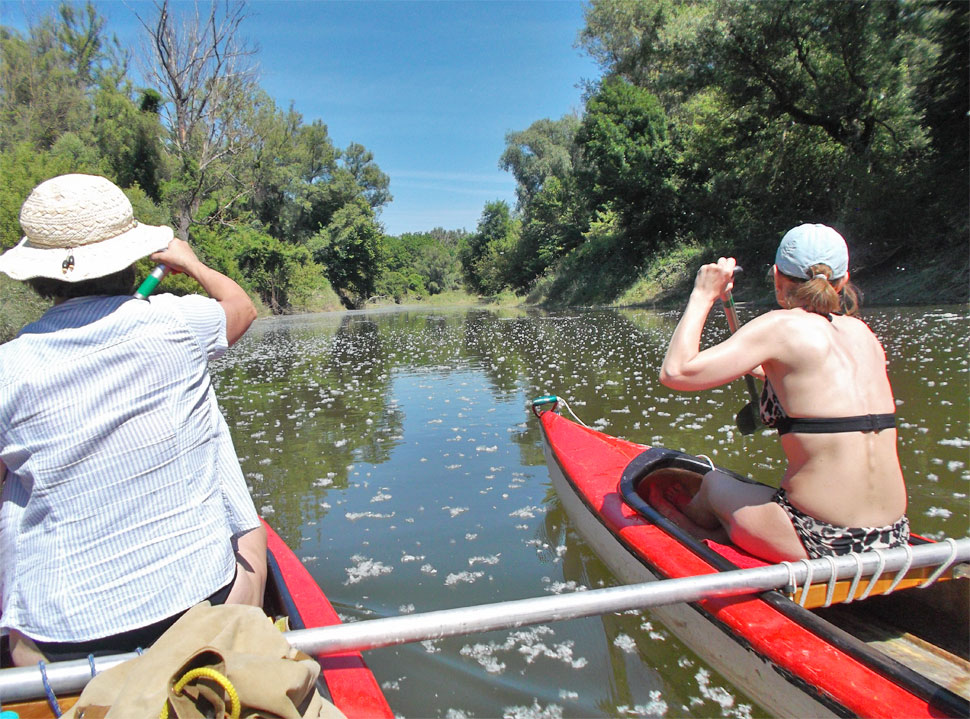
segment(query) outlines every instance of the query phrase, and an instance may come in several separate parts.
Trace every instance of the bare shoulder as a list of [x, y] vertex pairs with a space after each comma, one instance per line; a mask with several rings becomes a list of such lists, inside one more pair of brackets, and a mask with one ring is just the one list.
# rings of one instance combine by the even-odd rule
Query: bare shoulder
[[857, 317], [845, 316], [840, 315], [835, 317], [833, 321], [840, 330], [850, 333], [855, 340], [859, 342], [868, 342], [882, 350], [882, 344], [870, 326], [863, 320]]

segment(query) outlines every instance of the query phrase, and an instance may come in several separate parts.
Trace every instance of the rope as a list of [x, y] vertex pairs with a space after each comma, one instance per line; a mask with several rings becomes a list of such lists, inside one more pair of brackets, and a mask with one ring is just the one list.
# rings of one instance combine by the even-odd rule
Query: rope
[[825, 601], [823, 606], [827, 607], [831, 606], [835, 588], [838, 580], [837, 573], [837, 564], [833, 556], [827, 555], [823, 557], [829, 565], [830, 570], [830, 574]]
[[[211, 667], [200, 667], [188, 671], [173, 685], [172, 690], [175, 695], [180, 695], [187, 684], [194, 679], [201, 677], [208, 678], [220, 686], [228, 694], [230, 705], [229, 719], [239, 719], [241, 712], [241, 705], [238, 693], [227, 677]], [[168, 719], [169, 713], [169, 702], [166, 701], [158, 719]]]
[[98, 673], [96, 669], [95, 662], [93, 654], [89, 654], [87, 658], [88, 660], [89, 666], [91, 673], [91, 677], [94, 678]]
[[788, 582], [784, 589], [791, 599], [794, 599], [794, 596], [797, 591], [797, 583], [794, 574], [794, 569], [793, 564], [789, 561], [782, 561], [780, 564], [784, 565], [788, 572]]
[[560, 397], [558, 400], [569, 412], [572, 416], [578, 423], [584, 427], [588, 427], [573, 411], [566, 401], [566, 400]]
[[806, 570], [806, 575], [801, 594], [799, 598], [799, 605], [804, 608], [806, 604], [808, 596], [808, 591], [812, 583], [814, 569], [809, 559], [800, 559], [799, 562], [805, 566]]
[[859, 598], [861, 600], [867, 599], [874, 587], [881, 576], [885, 567], [885, 557], [882, 551], [877, 550], [878, 563], [876, 571], [873, 574], [865, 590]]
[[911, 546], [908, 544], [904, 544], [906, 555], [906, 561], [903, 567], [897, 572], [893, 581], [888, 589], [882, 595], [887, 596], [893, 592], [899, 583], [904, 577], [908, 571], [912, 563], [913, 556]]
[[44, 688], [48, 703], [55, 717], [61, 717], [62, 713], [59, 706], [59, 703], [49, 682], [47, 675], [45, 662], [42, 659], [38, 664], [42, 680], [43, 688]]
[[709, 456], [705, 454], [698, 454], [697, 457], [706, 460], [711, 470], [715, 472], [716, 468], [713, 462]]
[[939, 566], [923, 583], [919, 585], [920, 589], [926, 588], [937, 580], [954, 562], [956, 557], [957, 551], [956, 543], [955, 539], [949, 537], [944, 540], [950, 546], [950, 554], [946, 561]]
[[856, 563], [856, 572], [851, 583], [847, 598], [843, 602], [847, 604], [854, 601], [856, 591], [863, 573], [863, 563], [859, 553], [851, 553], [850, 555]]

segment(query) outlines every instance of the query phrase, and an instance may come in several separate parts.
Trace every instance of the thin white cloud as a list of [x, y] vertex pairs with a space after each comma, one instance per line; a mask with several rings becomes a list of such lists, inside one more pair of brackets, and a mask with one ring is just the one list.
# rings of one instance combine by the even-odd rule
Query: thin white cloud
[[479, 184], [489, 184], [505, 186], [515, 185], [513, 178], [507, 173], [496, 174], [465, 172], [457, 172], [410, 170], [395, 171], [397, 170], [386, 171], [393, 181], [397, 179], [430, 181], [435, 182], [457, 182]]

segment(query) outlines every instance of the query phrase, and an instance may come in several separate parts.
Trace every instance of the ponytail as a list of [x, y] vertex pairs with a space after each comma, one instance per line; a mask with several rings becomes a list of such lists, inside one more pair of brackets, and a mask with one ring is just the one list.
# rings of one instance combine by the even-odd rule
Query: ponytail
[[850, 282], [846, 281], [839, 292], [832, 284], [832, 270], [827, 264], [819, 263], [809, 267], [810, 279], [799, 279], [783, 275], [792, 281], [785, 294], [791, 307], [801, 307], [806, 310], [825, 316], [836, 313], [852, 316], [858, 313], [859, 303], [857, 290]]

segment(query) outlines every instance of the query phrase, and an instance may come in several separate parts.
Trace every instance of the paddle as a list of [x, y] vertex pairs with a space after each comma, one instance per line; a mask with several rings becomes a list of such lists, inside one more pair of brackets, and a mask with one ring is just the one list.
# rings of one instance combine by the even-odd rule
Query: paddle
[[[761, 423], [759, 408], [759, 396], [753, 376], [745, 373], [744, 378], [751, 401], [742, 407], [736, 416], [736, 424], [742, 435], [753, 434]], [[722, 301], [730, 330], [733, 335], [739, 326], [733, 295], [729, 290], [726, 299]], [[741, 268], [736, 268], [735, 273], [739, 272]]]
[[138, 288], [133, 296], [138, 299], [146, 299], [151, 294], [166, 275], [172, 270], [164, 264], [159, 264], [153, 270], [145, 279]]
[[[416, 642], [629, 610], [747, 594], [785, 587], [792, 583], [801, 586], [810, 575], [813, 582], [827, 582], [833, 577], [845, 579], [876, 575], [917, 567], [935, 566], [940, 568], [926, 581], [931, 582], [953, 564], [970, 560], [970, 538], [912, 546], [910, 553], [902, 548], [793, 563], [789, 565], [781, 564], [623, 586], [392, 617], [289, 632], [285, 635], [292, 646], [308, 654], [316, 655], [365, 650]], [[7, 702], [44, 697], [44, 687], [37, 666], [0, 670], [0, 696]], [[91, 677], [92, 668], [87, 659], [45, 665], [48, 682], [56, 693], [79, 692]], [[94, 659], [96, 670], [100, 672], [138, 655], [131, 653]]]

